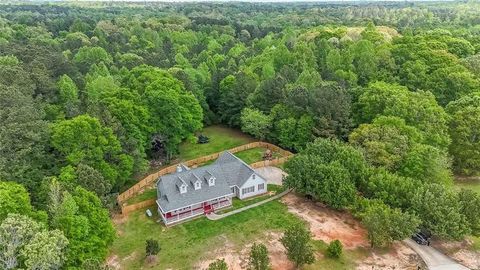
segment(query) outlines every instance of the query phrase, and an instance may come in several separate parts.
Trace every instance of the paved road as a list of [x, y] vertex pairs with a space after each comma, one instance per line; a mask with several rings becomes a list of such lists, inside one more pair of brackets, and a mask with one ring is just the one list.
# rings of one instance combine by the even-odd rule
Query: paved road
[[420, 245], [410, 239], [404, 240], [404, 242], [410, 247], [423, 259], [427, 266], [431, 270], [468, 270], [468, 268], [454, 261], [450, 258], [430, 246]]
[[224, 218], [228, 216], [233, 215], [258, 206], [269, 202], [277, 199], [285, 195], [291, 191], [291, 189], [289, 189], [282, 192], [267, 199], [261, 201], [241, 208], [222, 214], [217, 214], [213, 212], [205, 216], [210, 220], [218, 220]]

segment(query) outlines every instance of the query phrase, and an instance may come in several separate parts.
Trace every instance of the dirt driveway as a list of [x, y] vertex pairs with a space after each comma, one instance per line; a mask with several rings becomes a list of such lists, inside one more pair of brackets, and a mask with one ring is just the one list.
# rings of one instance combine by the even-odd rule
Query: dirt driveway
[[267, 180], [267, 184], [271, 184], [282, 185], [282, 181], [283, 177], [287, 175], [284, 171], [279, 168], [271, 166], [266, 166], [268, 167], [263, 167], [255, 169], [256, 172]]

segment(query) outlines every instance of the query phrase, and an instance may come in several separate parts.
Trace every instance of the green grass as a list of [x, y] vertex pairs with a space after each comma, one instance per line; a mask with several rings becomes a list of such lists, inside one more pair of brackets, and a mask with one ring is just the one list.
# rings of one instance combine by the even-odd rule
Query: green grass
[[472, 239], [473, 244], [472, 245], [472, 249], [476, 251], [480, 251], [480, 236], [470, 236], [468, 237], [471, 241]]
[[189, 142], [184, 142], [180, 145], [179, 152], [180, 150], [179, 158], [182, 162], [188, 160], [211, 154], [225, 150], [255, 141], [255, 139], [245, 134], [238, 130], [233, 129], [222, 126], [210, 126], [203, 129], [200, 133], [208, 137], [209, 137], [209, 143], [203, 144], [193, 144]]
[[157, 190], [155, 189], [148, 189], [143, 192], [143, 193], [131, 198], [127, 200], [127, 204], [132, 204], [147, 200], [151, 199], [156, 198], [157, 194]]
[[[329, 256], [324, 256], [324, 258], [315, 261], [313, 264], [305, 266], [301, 269], [308, 270], [324, 269], [341, 270], [346, 270], [355, 269], [356, 264], [355, 262], [361, 260], [365, 258], [370, 254], [369, 250], [362, 248], [358, 248], [353, 250], [347, 250], [343, 249], [343, 253], [339, 259], [327, 257]], [[316, 251], [321, 253], [325, 255], [327, 250], [328, 244], [320, 240], [314, 240], [313, 246]]]
[[181, 224], [170, 228], [166, 228], [155, 221], [159, 217], [147, 218], [144, 213], [145, 209], [140, 210], [131, 214], [125, 223], [116, 225], [119, 236], [114, 242], [111, 248], [111, 253], [119, 256], [123, 269], [140, 269], [144, 268], [145, 248], [145, 240], [152, 238], [158, 240], [162, 249], [159, 254], [158, 264], [149, 269], [191, 269], [196, 262], [205, 258], [213, 250], [224, 247], [226, 238], [240, 249], [245, 245], [262, 236], [268, 230], [281, 231], [294, 224], [301, 223], [300, 219], [287, 211], [287, 207], [279, 201], [273, 201], [260, 206], [217, 221], [210, 221], [204, 217]]
[[455, 180], [455, 187], [458, 189], [464, 188], [465, 189], [469, 189], [474, 191], [480, 194], [480, 179], [476, 179], [462, 180], [459, 179]]
[[249, 199], [241, 200], [237, 198], [236, 197], [232, 199], [232, 207], [230, 207], [224, 210], [219, 211], [218, 213], [224, 213], [253, 204], [262, 201], [271, 197], [285, 190], [285, 187], [279, 185], [269, 184], [268, 183], [267, 188], [268, 192], [273, 192], [273, 194], [268, 194], [257, 196], [253, 198]]

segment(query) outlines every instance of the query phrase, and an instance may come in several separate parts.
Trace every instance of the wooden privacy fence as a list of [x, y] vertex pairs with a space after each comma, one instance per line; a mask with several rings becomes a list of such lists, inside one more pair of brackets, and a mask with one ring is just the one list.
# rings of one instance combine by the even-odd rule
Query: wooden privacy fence
[[131, 205], [127, 205], [121, 206], [121, 209], [122, 215], [127, 215], [127, 214], [136, 210], [141, 209], [146, 207], [151, 206], [156, 204], [156, 198], [152, 199], [150, 199], [136, 203]]
[[[118, 196], [117, 200], [122, 209], [122, 214], [128, 214], [129, 212], [155, 204], [155, 199], [148, 200], [138, 203], [130, 205], [124, 205], [125, 201], [137, 195], [141, 191], [152, 186], [160, 176], [172, 173], [176, 171], [178, 164], [175, 164], [162, 169], [145, 177], [133, 186]], [[253, 142], [226, 150], [232, 153], [240, 152], [246, 150], [259, 147], [263, 147], [275, 152], [279, 153], [282, 157], [271, 160], [261, 161], [250, 164], [251, 168], [257, 168], [267, 166], [271, 166], [280, 164], [284, 162], [293, 155], [292, 153], [272, 144], [264, 142]], [[211, 160], [217, 159], [223, 151], [219, 152], [183, 162], [182, 163], [189, 167], [197, 166]]]

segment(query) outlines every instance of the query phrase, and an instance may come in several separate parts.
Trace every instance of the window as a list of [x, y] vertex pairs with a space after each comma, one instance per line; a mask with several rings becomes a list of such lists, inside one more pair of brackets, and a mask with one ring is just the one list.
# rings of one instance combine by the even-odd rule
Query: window
[[201, 188], [201, 184], [198, 180], [195, 184], [195, 190], [197, 190]]
[[209, 180], [209, 186], [213, 186], [215, 184], [214, 180], [215, 182], [215, 178], [213, 177], [212, 176]]
[[182, 194], [187, 192], [187, 188], [186, 185], [182, 185], [180, 188], [180, 193], [182, 193]]
[[244, 188], [242, 190], [242, 194], [244, 194], [251, 193], [255, 191], [255, 186], [250, 186], [252, 187]]
[[264, 183], [260, 184], [258, 184], [258, 190], [264, 190]]
[[252, 179], [255, 179], [256, 177], [256, 175], [254, 173], [252, 176]]

